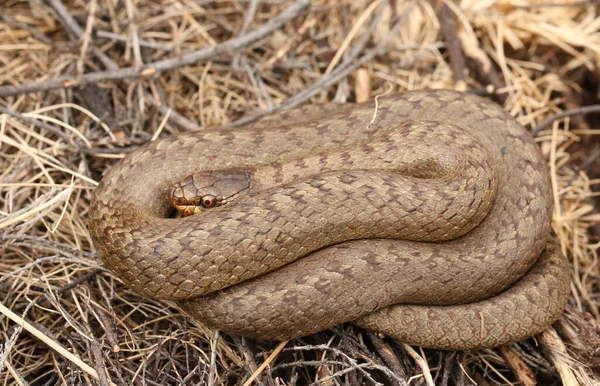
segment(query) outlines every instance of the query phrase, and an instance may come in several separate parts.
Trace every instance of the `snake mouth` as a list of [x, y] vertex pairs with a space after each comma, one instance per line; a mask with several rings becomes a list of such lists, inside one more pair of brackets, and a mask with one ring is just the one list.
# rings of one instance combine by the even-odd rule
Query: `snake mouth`
[[188, 175], [170, 186], [167, 193], [167, 199], [176, 211], [175, 217], [186, 217], [196, 215], [211, 209], [222, 206], [235, 200], [239, 197], [247, 195], [251, 184], [251, 174], [248, 170], [238, 170], [210, 171], [204, 171]]
[[167, 218], [171, 218], [174, 219], [186, 217], [199, 214], [204, 211], [204, 210], [194, 205], [178, 205], [172, 207], [169, 212]]

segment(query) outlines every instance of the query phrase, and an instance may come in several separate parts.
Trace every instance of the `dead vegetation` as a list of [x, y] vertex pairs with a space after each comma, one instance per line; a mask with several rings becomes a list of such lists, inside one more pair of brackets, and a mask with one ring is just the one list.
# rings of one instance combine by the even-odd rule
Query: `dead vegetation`
[[[45, 0], [41, 1], [3, 0], [0, 4], [0, 320], [0, 382], [4, 385], [98, 384], [103, 385], [213, 385], [257, 382], [267, 385], [338, 384], [445, 385], [494, 384], [600, 385], [600, 350], [599, 329], [600, 273], [597, 265], [600, 228], [598, 189], [600, 183], [599, 130], [595, 113], [599, 90], [600, 17], [593, 1], [487, 1], [348, 1], [328, 0], [310, 1], [248, 0]], [[566, 313], [553, 327], [534, 339], [498, 349], [468, 352], [444, 352], [411, 347], [349, 325], [284, 344], [266, 344], [220, 333], [191, 323], [168, 304], [138, 297], [105, 271], [92, 248], [85, 223], [90, 197], [103, 172], [129, 151], [155, 137], [183, 131], [244, 124], [273, 111], [308, 103], [365, 101], [379, 94], [425, 88], [459, 88], [493, 98], [534, 133], [550, 168], [555, 205], [553, 228], [572, 264], [572, 297]], [[573, 110], [573, 116], [553, 117], [562, 110]]]

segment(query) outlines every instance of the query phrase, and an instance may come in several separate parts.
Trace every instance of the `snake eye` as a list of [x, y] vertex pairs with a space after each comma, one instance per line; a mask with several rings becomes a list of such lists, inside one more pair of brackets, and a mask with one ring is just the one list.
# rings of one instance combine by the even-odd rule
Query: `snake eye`
[[213, 195], [204, 195], [201, 199], [201, 206], [205, 208], [212, 208], [216, 206], [217, 202], [217, 197]]

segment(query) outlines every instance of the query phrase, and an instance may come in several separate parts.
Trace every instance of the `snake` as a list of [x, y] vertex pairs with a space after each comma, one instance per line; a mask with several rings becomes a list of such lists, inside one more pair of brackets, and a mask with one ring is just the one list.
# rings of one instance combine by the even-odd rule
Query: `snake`
[[[423, 90], [383, 96], [364, 103], [306, 105], [276, 114], [242, 128], [209, 129], [169, 135], [145, 144], [128, 154], [105, 173], [91, 200], [88, 227], [93, 244], [106, 267], [133, 291], [147, 297], [172, 301], [186, 316], [209, 327], [242, 336], [269, 341], [304, 337], [348, 322], [411, 345], [450, 350], [467, 350], [500, 346], [532, 337], [549, 327], [564, 311], [570, 292], [569, 264], [552, 232], [553, 191], [546, 163], [530, 133], [500, 106], [474, 94], [449, 90]], [[188, 216], [174, 216], [174, 202], [180, 208], [198, 207]]]

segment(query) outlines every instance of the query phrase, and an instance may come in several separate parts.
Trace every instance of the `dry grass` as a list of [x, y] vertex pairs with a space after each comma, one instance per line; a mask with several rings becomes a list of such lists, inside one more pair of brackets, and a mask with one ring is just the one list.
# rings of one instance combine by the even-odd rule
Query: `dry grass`
[[[485, 92], [476, 70], [490, 61], [504, 80], [494, 97], [525, 126], [531, 129], [555, 112], [598, 102], [598, 61], [600, 57], [600, 19], [597, 8], [586, 1], [562, 1], [573, 6], [551, 5], [543, 2], [468, 0], [450, 6], [463, 50], [470, 58], [470, 71], [454, 75], [448, 57], [451, 37], [443, 41], [434, 3], [399, 1], [395, 10], [386, 2], [315, 0], [311, 8], [258, 40], [243, 43], [242, 47], [183, 67], [165, 65], [164, 60], [209, 47], [263, 28], [293, 2], [237, 0], [123, 0], [66, 1], [61, 12], [59, 0], [37, 1], [3, 0], [0, 4], [0, 86], [17, 86], [0, 98], [0, 316], [0, 382], [4, 385], [44, 384], [159, 385], [243, 384], [253, 373], [262, 384], [441, 384], [531, 384], [531, 376], [544, 385], [600, 385], [600, 341], [598, 336], [600, 277], [597, 262], [600, 230], [598, 141], [600, 130], [593, 120], [575, 116], [555, 121], [535, 136], [551, 170], [555, 205], [554, 230], [572, 264], [572, 297], [566, 314], [550, 329], [536, 338], [501, 349], [456, 353], [415, 349], [347, 325], [278, 347], [222, 334], [191, 323], [168, 304], [138, 297], [105, 271], [92, 248], [85, 222], [91, 195], [103, 172], [126, 152], [158, 135], [245, 122], [262, 109], [286, 108], [300, 103], [353, 102], [384, 93], [427, 88], [462, 88]], [[62, 77], [64, 81], [88, 79], [90, 86], [22, 93], [22, 85], [35, 81], [51, 82]], [[133, 73], [153, 76], [121, 78], [119, 69], [153, 62], [163, 63], [162, 72], [134, 69]], [[93, 80], [78, 75], [100, 72]], [[393, 23], [408, 9], [408, 17]]]

